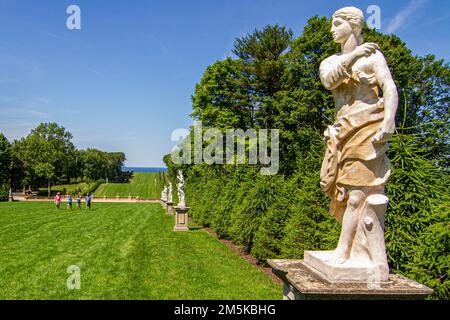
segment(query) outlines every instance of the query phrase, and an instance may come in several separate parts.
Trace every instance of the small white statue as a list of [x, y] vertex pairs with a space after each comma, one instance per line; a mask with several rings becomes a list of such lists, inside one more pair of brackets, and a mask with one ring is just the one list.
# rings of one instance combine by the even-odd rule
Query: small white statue
[[185, 184], [184, 180], [183, 173], [180, 169], [178, 172], [177, 179], [179, 180], [178, 189], [178, 196], [179, 200], [178, 207], [186, 207], [185, 198]]
[[169, 200], [168, 199], [168, 190], [166, 185], [165, 184], [163, 191], [163, 198], [161, 198], [165, 201]]
[[169, 182], [168, 195], [167, 201], [170, 203], [172, 203], [173, 198], [172, 195], [172, 184], [173, 183]]

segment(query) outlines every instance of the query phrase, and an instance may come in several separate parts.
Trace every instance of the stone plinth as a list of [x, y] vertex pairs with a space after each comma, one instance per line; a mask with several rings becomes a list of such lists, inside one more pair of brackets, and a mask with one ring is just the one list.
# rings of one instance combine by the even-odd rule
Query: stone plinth
[[165, 200], [163, 200], [162, 203], [163, 208], [166, 209], [167, 207], [167, 201]]
[[333, 255], [333, 251], [305, 251], [304, 256], [304, 264], [321, 277], [328, 281], [333, 283], [342, 282], [361, 282], [365, 283], [370, 282], [379, 282], [381, 283], [389, 281], [389, 270], [384, 265], [376, 266], [366, 261], [349, 259], [345, 263], [339, 264], [334, 264], [331, 262]]
[[176, 212], [175, 217], [175, 224], [174, 231], [189, 231], [188, 224], [188, 213], [189, 207], [182, 207], [176, 206], [175, 209]]
[[274, 273], [284, 282], [284, 300], [318, 300], [322, 299], [331, 300], [348, 300], [357, 299], [372, 300], [374, 299], [379, 300], [424, 299], [433, 293], [433, 290], [425, 286], [403, 276], [395, 274], [390, 274], [388, 281], [383, 283], [369, 282], [364, 283], [360, 282], [345, 282], [333, 283], [326, 280], [313, 271], [305, 264], [304, 260], [286, 260], [270, 259], [268, 262]]
[[10, 195], [8, 198], [9, 203], [10, 202], [13, 202], [14, 201], [13, 196]]
[[172, 215], [173, 215], [174, 208], [173, 203], [174, 202], [167, 202], [167, 214]]

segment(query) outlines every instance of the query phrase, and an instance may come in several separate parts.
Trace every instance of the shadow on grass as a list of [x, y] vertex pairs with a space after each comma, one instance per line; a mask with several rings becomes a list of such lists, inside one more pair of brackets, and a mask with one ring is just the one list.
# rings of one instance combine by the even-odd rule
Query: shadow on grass
[[204, 228], [200, 226], [189, 226], [189, 230], [200, 230]]

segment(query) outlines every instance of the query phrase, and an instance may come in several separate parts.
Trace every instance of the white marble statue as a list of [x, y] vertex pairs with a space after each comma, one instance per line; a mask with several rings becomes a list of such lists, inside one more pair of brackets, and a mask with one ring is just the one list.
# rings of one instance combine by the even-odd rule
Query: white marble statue
[[364, 21], [363, 13], [355, 7], [344, 7], [333, 14], [331, 31], [334, 41], [341, 45], [341, 52], [325, 59], [320, 66], [320, 78], [324, 86], [333, 93], [335, 104], [335, 122], [325, 130], [326, 149], [321, 172], [321, 187], [331, 199], [330, 212], [342, 224], [342, 228], [338, 245], [333, 254], [325, 259], [330, 263], [335, 265], [346, 264], [350, 265], [356, 261], [362, 266], [375, 267], [386, 279], [388, 272], [384, 235], [384, 217], [388, 200], [384, 193], [384, 186], [390, 174], [390, 163], [385, 153], [388, 147], [387, 141], [395, 129], [395, 119], [398, 103], [397, 89], [385, 59], [377, 44], [373, 43], [363, 43], [361, 32]]
[[172, 192], [173, 194], [172, 188], [173, 190], [172, 185], [172, 184], [173, 183], [169, 182], [168, 195], [167, 201], [170, 203], [174, 202], [172, 201], [173, 199]]
[[183, 173], [180, 169], [178, 172], [177, 179], [179, 180], [178, 187], [178, 196], [179, 200], [178, 207], [184, 207], [186, 206], [185, 199], [185, 184], [184, 180]]
[[167, 199], [168, 193], [167, 195], [168, 190], [166, 185], [165, 184], [163, 191], [163, 198], [161, 198], [165, 201], [169, 200]]

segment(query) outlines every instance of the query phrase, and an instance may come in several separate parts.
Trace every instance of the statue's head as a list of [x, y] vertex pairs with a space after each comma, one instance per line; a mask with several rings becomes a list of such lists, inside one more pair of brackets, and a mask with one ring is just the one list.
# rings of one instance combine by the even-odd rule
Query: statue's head
[[364, 17], [363, 12], [359, 9], [355, 7], [345, 7], [338, 10], [333, 14], [332, 19], [332, 25], [331, 32], [333, 36], [334, 41], [341, 44], [346, 42], [353, 33], [359, 44], [363, 42], [362, 34], [361, 34], [364, 22]]

